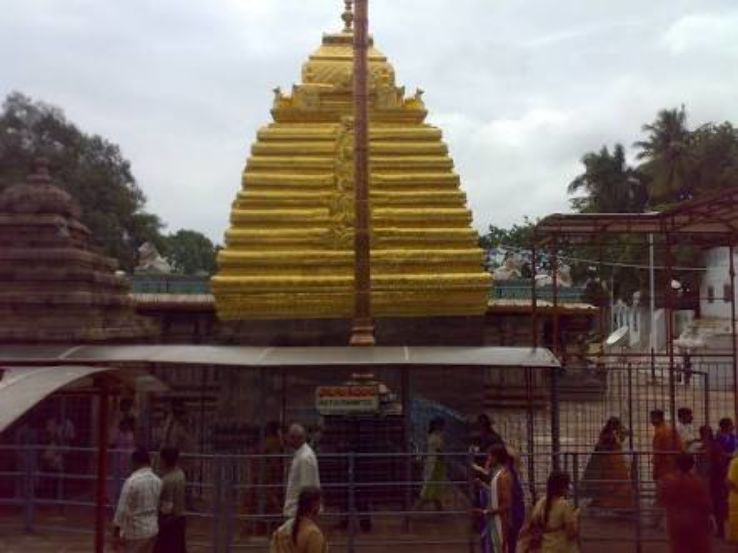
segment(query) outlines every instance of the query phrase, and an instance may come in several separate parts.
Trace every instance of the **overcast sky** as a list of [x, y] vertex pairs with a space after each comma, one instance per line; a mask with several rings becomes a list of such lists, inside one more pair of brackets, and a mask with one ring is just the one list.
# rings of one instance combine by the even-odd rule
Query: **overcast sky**
[[[638, 139], [640, 124], [652, 120], [658, 109], [686, 104], [692, 123], [727, 119], [738, 123], [738, 1], [727, 0], [370, 0], [371, 31], [379, 48], [394, 62], [399, 84], [424, 89], [431, 122], [443, 128], [479, 229], [567, 209], [566, 185], [580, 170], [579, 159], [584, 152], [620, 141], [628, 145]], [[341, 0], [0, 0], [0, 95], [16, 90], [63, 108], [69, 118], [87, 132], [101, 134], [121, 146], [149, 200], [149, 209], [162, 217], [170, 230], [194, 227], [219, 242], [227, 225], [229, 207], [240, 185], [240, 173], [257, 129], [268, 122], [274, 86], [286, 89], [299, 79], [301, 65], [319, 43], [322, 32], [340, 29]]]

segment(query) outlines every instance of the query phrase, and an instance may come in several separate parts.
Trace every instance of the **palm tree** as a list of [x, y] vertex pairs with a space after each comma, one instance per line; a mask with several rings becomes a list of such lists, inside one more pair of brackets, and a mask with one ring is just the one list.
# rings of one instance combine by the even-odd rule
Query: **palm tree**
[[637, 157], [644, 161], [641, 167], [642, 171], [649, 177], [648, 187], [651, 199], [657, 202], [671, 202], [685, 199], [685, 194], [688, 187], [688, 180], [691, 134], [687, 127], [687, 114], [683, 104], [679, 109], [661, 110], [653, 123], [644, 125], [642, 129], [647, 134], [647, 138], [634, 144], [640, 151]]
[[572, 206], [580, 212], [642, 212], [646, 203], [646, 197], [642, 176], [637, 170], [629, 167], [626, 160], [624, 148], [621, 144], [616, 144], [611, 154], [607, 146], [603, 146], [599, 152], [590, 152], [584, 155], [581, 160], [585, 170], [567, 185], [569, 195], [585, 192], [586, 195], [572, 199]]

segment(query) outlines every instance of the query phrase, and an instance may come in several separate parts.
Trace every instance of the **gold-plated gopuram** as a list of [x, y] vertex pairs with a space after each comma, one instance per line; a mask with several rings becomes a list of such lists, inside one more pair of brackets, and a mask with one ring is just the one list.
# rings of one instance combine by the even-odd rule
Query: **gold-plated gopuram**
[[[243, 186], [232, 206], [230, 227], [218, 259], [219, 269], [212, 282], [219, 319], [229, 321], [264, 319], [347, 319], [353, 315], [354, 212], [353, 117], [353, 14], [348, 9], [343, 15], [345, 26], [341, 33], [324, 35], [322, 44], [302, 67], [302, 83], [294, 86], [290, 94], [274, 89], [273, 122], [259, 131], [243, 174]], [[491, 277], [483, 270], [483, 255], [471, 224], [471, 215], [440, 130], [424, 122], [427, 114], [420, 89], [407, 97], [404, 88], [396, 86], [393, 66], [369, 41], [369, 103], [372, 315], [378, 317], [478, 316], [485, 314]]]

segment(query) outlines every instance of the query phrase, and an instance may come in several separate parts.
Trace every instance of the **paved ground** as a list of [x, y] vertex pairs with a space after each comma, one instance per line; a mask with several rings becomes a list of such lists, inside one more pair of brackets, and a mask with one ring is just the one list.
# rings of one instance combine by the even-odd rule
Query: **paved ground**
[[[431, 516], [413, 522], [410, 533], [386, 533], [381, 523], [377, 524], [378, 528], [370, 534], [358, 534], [355, 546], [356, 553], [373, 553], [384, 550], [401, 553], [469, 553], [470, 547], [463, 534], [458, 532], [460, 525], [441, 518]], [[46, 515], [41, 518], [45, 525], [53, 526], [58, 529], [40, 529], [29, 535], [18, 528], [4, 525], [8, 523], [17, 523], [18, 519], [0, 518], [0, 553], [90, 553], [92, 549], [92, 534], [72, 533], [91, 529], [92, 520], [79, 517], [65, 517], [57, 515]], [[618, 520], [597, 518], [584, 520], [584, 534], [583, 553], [635, 553], [635, 530], [632, 524]], [[212, 551], [212, 545], [209, 539], [210, 526], [194, 522], [191, 528], [191, 541], [189, 549], [191, 553], [204, 553]], [[668, 553], [668, 548], [660, 531], [644, 529], [641, 553]], [[268, 551], [267, 538], [240, 535], [236, 540], [234, 551]], [[346, 536], [343, 532], [329, 531], [332, 553], [348, 551]], [[736, 553], [738, 546], [716, 543], [714, 553]], [[456, 543], [444, 545], [431, 545], [427, 542], [456, 540]], [[390, 540], [402, 540], [402, 545], [396, 542], [391, 545], [386, 542]], [[383, 548], [381, 542], [387, 543]]]

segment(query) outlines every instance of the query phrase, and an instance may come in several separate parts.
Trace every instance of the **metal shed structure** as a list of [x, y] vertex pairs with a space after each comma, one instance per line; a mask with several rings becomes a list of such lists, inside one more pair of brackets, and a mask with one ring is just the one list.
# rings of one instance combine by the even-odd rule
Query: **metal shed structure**
[[[651, 265], [663, 268], [666, 285], [662, 287], [661, 294], [666, 315], [666, 348], [665, 357], [670, 376], [671, 399], [669, 407], [673, 421], [677, 419], [674, 399], [675, 337], [674, 313], [678, 305], [678, 292], [671, 287], [676, 268], [675, 252], [681, 245], [690, 245], [699, 248], [728, 248], [727, 280], [730, 284], [731, 333], [729, 351], [715, 352], [715, 357], [724, 357], [732, 368], [733, 412], [738, 420], [738, 348], [736, 330], [734, 249], [738, 241], [738, 189], [731, 188], [703, 197], [680, 203], [663, 211], [643, 213], [584, 213], [552, 214], [542, 219], [534, 229], [533, 264], [535, 268], [537, 256], [547, 255], [553, 268], [558, 267], [560, 250], [568, 246], [584, 245], [597, 248], [601, 273], [603, 249], [609, 244], [630, 245], [651, 251]], [[558, 296], [557, 270], [552, 270], [553, 283], [552, 350], [558, 355], [561, 345], [558, 311], [559, 307]], [[532, 293], [535, 343], [540, 344], [536, 330], [537, 304], [534, 277]], [[605, 309], [601, 309], [600, 334], [605, 335]], [[654, 355], [654, 351], [643, 351], [633, 355]], [[654, 287], [652, 278], [652, 297]]]
[[[0, 433], [32, 406], [57, 392], [72, 389], [97, 401], [95, 446], [96, 450], [96, 552], [103, 549], [108, 505], [106, 501], [108, 422], [111, 416], [111, 399], [124, 387], [155, 396], [170, 397], [179, 389], [194, 395], [193, 409], [203, 409], [196, 417], [203, 428], [220, 426], [217, 403], [233, 401], [237, 409], [251, 409], [261, 433], [268, 419], [270, 397], [280, 396], [271, 413], [286, 422], [300, 416], [302, 407], [313, 405], [316, 383], [339, 384], [358, 372], [369, 371], [395, 392], [403, 414], [404, 457], [409, 463], [412, 439], [409, 418], [413, 393], [436, 400], [441, 407], [457, 401], [455, 408], [467, 402], [468, 416], [482, 409], [485, 383], [491, 370], [501, 390], [520, 390], [522, 403], [533, 396], [534, 385], [542, 395], [547, 393], [549, 377], [560, 365], [550, 351], [540, 348], [456, 347], [381, 347], [363, 348], [341, 347], [283, 347], [271, 348], [231, 346], [129, 345], [27, 346], [0, 346], [0, 403], [3, 407], [0, 417]], [[538, 455], [549, 455], [558, 449], [558, 429], [556, 416], [538, 422], [544, 434], [553, 436], [550, 447], [537, 451]], [[214, 380], [193, 385], [177, 380], [186, 372]], [[521, 419], [521, 428], [534, 428], [533, 402], [529, 402], [529, 420]], [[247, 397], [240, 395], [245, 387], [256, 391]], [[529, 431], [529, 454], [533, 452], [533, 434]], [[531, 481], [535, 480], [531, 455], [530, 467]], [[208, 451], [204, 455], [220, 455], [217, 451]]]

